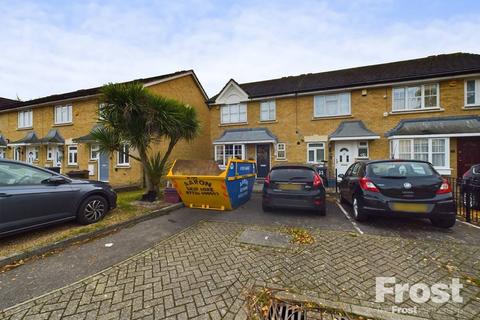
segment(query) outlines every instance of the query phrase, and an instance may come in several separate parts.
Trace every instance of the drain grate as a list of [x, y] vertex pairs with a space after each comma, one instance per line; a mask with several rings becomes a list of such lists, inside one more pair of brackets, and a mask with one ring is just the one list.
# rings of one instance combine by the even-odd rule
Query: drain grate
[[274, 300], [271, 304], [269, 311], [265, 320], [306, 320], [306, 310], [300, 306], [288, 304], [283, 302], [278, 302]]

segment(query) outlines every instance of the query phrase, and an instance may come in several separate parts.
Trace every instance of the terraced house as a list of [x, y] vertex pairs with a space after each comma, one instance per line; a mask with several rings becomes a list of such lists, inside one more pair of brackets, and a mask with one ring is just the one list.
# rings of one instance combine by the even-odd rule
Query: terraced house
[[[73, 171], [88, 170], [89, 179], [107, 181], [116, 186], [140, 184], [143, 178], [141, 166], [136, 160], [130, 159], [129, 152], [136, 152], [124, 145], [124, 152], [111, 155], [99, 152], [99, 147], [89, 134], [94, 127], [98, 125], [101, 97], [100, 86], [36, 99], [24, 102], [0, 98], [0, 157], [18, 160], [55, 170], [66, 174]], [[190, 70], [148, 78], [133, 80], [141, 83], [153, 93], [178, 100], [196, 108], [201, 124], [201, 133], [193, 142], [179, 141], [172, 154], [172, 158], [197, 159], [211, 159], [210, 143], [209, 112], [206, 102], [207, 97], [194, 72]], [[164, 148], [165, 144], [158, 140], [157, 148]]]
[[455, 53], [412, 60], [389, 63], [240, 84], [231, 79], [220, 92], [209, 100], [213, 144], [215, 161], [224, 166], [230, 157], [257, 159], [259, 177], [265, 177], [273, 164], [286, 161], [292, 162], [327, 163], [331, 177], [335, 171], [341, 175], [356, 159], [380, 159], [384, 158], [429, 160], [442, 175], [457, 176], [463, 174], [471, 164], [480, 162], [480, 54]]

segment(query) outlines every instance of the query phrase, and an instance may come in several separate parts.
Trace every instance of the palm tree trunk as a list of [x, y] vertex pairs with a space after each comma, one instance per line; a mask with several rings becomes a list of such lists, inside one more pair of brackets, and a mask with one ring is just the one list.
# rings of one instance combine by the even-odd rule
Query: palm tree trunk
[[145, 177], [145, 183], [147, 191], [142, 197], [141, 201], [147, 201], [152, 202], [156, 200], [158, 193], [157, 189], [152, 183], [150, 177], [148, 173], [147, 166], [148, 156], [146, 150], [139, 150], [139, 153]]

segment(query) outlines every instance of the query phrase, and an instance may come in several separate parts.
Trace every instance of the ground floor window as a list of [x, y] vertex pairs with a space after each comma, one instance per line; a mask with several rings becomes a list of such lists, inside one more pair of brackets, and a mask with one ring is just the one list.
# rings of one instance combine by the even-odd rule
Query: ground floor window
[[128, 166], [129, 164], [129, 146], [125, 144], [123, 145], [122, 145], [117, 155], [117, 165], [120, 166]]
[[100, 149], [98, 144], [94, 144], [90, 145], [90, 160], [98, 160], [99, 156], [99, 151]]
[[215, 160], [219, 166], [226, 166], [227, 163], [230, 158], [245, 159], [245, 145], [237, 144], [228, 144], [226, 145], [216, 145], [215, 148]]
[[450, 169], [449, 148], [449, 138], [416, 138], [412, 139], [397, 139], [391, 140], [390, 146], [391, 158], [396, 159], [410, 159], [426, 161], [430, 162], [435, 168], [444, 169]]
[[46, 148], [46, 160], [48, 161], [52, 161], [54, 156], [54, 146], [50, 145], [47, 145]]
[[358, 158], [367, 159], [368, 159], [369, 155], [369, 150], [368, 141], [360, 141], [358, 144]]
[[325, 161], [325, 143], [321, 142], [317, 143], [308, 143], [307, 146], [307, 162], [312, 163], [321, 163], [319, 162]]
[[0, 147], [0, 159], [4, 159], [5, 157], [5, 149], [4, 147]]
[[77, 145], [69, 145], [67, 151], [68, 149], [68, 165], [77, 165], [78, 161], [78, 149]]
[[21, 161], [21, 147], [14, 147], [13, 152], [13, 160], [20, 161]]
[[277, 144], [276, 153], [276, 159], [279, 160], [286, 160], [286, 144], [284, 143], [279, 143]]

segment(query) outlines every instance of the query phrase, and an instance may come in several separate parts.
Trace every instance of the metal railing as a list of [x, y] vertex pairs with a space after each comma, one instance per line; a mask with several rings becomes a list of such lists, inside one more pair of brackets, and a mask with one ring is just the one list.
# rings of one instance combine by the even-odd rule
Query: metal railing
[[476, 183], [469, 179], [457, 178], [447, 178], [452, 188], [452, 190], [457, 207], [457, 215], [461, 218], [470, 223], [480, 224], [480, 183]]

